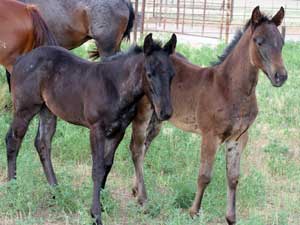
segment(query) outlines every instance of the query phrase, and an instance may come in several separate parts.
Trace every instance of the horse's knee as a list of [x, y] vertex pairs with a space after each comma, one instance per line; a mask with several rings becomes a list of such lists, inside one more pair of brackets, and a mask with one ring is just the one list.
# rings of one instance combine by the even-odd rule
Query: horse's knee
[[239, 179], [239, 174], [235, 174], [237, 175], [228, 176], [228, 185], [231, 189], [235, 189], [237, 187]]
[[46, 151], [49, 144], [45, 139], [46, 138], [40, 137], [39, 132], [38, 133], [35, 139], [34, 144], [35, 147], [40, 157], [40, 160], [43, 161], [47, 160], [47, 151]]
[[5, 139], [6, 145], [8, 145], [10, 140], [12, 139], [12, 129], [10, 129], [7, 133]]
[[27, 126], [25, 125], [20, 124], [18, 125], [12, 126], [11, 130], [10, 128], [6, 136], [5, 140], [7, 145], [9, 145], [11, 141], [15, 140], [19, 140], [23, 138], [24, 137], [27, 130]]
[[45, 141], [41, 139], [38, 137], [36, 137], [34, 144], [36, 149], [40, 155], [42, 153], [46, 146]]
[[210, 183], [212, 178], [211, 174], [201, 173], [200, 174], [198, 178], [198, 185], [205, 186], [206, 186]]

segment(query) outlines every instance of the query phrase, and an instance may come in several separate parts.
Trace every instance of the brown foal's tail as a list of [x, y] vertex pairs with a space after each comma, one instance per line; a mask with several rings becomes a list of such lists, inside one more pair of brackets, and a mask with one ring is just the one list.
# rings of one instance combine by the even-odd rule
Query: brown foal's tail
[[58, 44], [53, 34], [49, 29], [46, 23], [42, 17], [39, 11], [36, 6], [32, 5], [28, 5], [27, 8], [32, 18], [33, 22], [33, 26], [35, 38], [35, 43], [34, 48], [44, 45], [58, 45]]

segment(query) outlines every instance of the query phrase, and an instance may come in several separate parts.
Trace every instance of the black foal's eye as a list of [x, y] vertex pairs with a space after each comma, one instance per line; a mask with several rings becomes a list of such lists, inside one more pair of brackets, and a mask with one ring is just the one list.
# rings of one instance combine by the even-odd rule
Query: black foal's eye
[[262, 46], [264, 42], [264, 38], [260, 37], [257, 37], [253, 39], [257, 46]]
[[148, 79], [149, 78], [151, 78], [153, 76], [151, 72], [147, 72]]

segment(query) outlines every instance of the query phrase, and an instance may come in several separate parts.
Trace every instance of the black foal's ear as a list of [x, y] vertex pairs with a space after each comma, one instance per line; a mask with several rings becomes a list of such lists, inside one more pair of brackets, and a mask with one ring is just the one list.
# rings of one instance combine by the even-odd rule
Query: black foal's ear
[[143, 48], [144, 52], [146, 55], [150, 55], [152, 53], [153, 45], [152, 33], [151, 33], [147, 35], [144, 40], [144, 44]]
[[175, 52], [176, 45], [177, 41], [177, 38], [175, 34], [173, 32], [171, 39], [167, 42], [163, 48], [163, 50], [167, 52], [169, 54], [171, 54]]
[[281, 9], [275, 14], [277, 15], [274, 15], [271, 21], [275, 23], [274, 24], [277, 26], [280, 26], [285, 15], [285, 12], [283, 7], [279, 8]]
[[256, 6], [252, 12], [252, 15], [251, 20], [253, 24], [257, 24], [261, 21], [262, 17], [262, 15], [260, 11], [259, 6]]

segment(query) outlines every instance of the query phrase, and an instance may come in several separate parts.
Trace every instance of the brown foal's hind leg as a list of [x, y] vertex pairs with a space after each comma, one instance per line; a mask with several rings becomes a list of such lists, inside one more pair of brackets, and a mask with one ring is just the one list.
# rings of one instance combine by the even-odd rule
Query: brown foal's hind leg
[[91, 216], [96, 219], [96, 224], [98, 225], [102, 225], [101, 218], [101, 211], [100, 196], [101, 186], [103, 182], [105, 175], [105, 163], [104, 156], [105, 138], [103, 132], [98, 124], [97, 125], [95, 124], [90, 130], [90, 138], [92, 154], [92, 169], [93, 191], [93, 200], [91, 208]]
[[7, 157], [8, 165], [8, 180], [15, 179], [16, 177], [16, 162], [19, 150], [20, 149], [23, 138], [28, 128], [29, 123], [36, 113], [40, 110], [40, 106], [36, 106], [34, 107], [30, 107], [30, 110], [27, 109], [22, 111], [18, 111], [14, 113], [13, 119], [10, 127], [8, 132], [6, 136]]
[[203, 135], [203, 136], [201, 148], [201, 163], [199, 171], [198, 180], [198, 186], [196, 195], [192, 206], [189, 210], [191, 218], [197, 215], [198, 215], [200, 209], [203, 196], [205, 190], [208, 184], [210, 183], [212, 175], [213, 165], [215, 157], [215, 155], [219, 145], [219, 141], [217, 137], [213, 135], [209, 134], [208, 134]]
[[46, 106], [44, 106], [40, 113], [40, 118], [38, 130], [35, 140], [35, 146], [40, 158], [47, 180], [50, 185], [57, 185], [57, 181], [53, 168], [51, 160], [51, 141], [56, 129], [56, 116], [51, 113]]
[[234, 225], [236, 222], [236, 190], [237, 188], [240, 171], [240, 160], [242, 152], [246, 145], [247, 144], [248, 136], [247, 132], [246, 131], [237, 141], [235, 140], [230, 140], [226, 142], [226, 163], [227, 179], [228, 183], [227, 190], [227, 208], [226, 219], [229, 225]]

